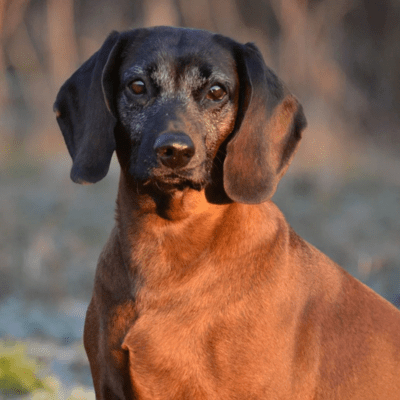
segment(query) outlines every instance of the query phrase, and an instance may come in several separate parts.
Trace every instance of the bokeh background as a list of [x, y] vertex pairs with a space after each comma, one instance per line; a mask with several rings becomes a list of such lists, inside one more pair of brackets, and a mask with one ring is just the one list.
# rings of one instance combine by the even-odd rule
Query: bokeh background
[[110, 31], [157, 25], [169, 25], [201, 28], [224, 34], [242, 42], [253, 41], [261, 49], [267, 63], [287, 84], [303, 104], [309, 124], [295, 160], [280, 185], [274, 199], [299, 234], [398, 307], [400, 303], [400, 120], [400, 2], [396, 0], [32, 0], [0, 0], [0, 338], [24, 340], [29, 355], [42, 360], [48, 373], [56, 376], [64, 387], [92, 386], [87, 363], [81, 342], [84, 315], [90, 297], [97, 258], [112, 226], [119, 170], [115, 158], [107, 178], [95, 185], [83, 187], [72, 183], [69, 178], [71, 163], [52, 111], [52, 105], [59, 87], [75, 69], [98, 49]]

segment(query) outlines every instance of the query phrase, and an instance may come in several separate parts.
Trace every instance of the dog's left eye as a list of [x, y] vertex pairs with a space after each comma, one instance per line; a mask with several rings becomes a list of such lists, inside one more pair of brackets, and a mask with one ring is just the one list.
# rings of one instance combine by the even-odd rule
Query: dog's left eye
[[221, 100], [225, 97], [226, 93], [225, 89], [219, 85], [213, 85], [209, 90], [206, 97], [210, 100], [217, 101]]
[[145, 83], [141, 80], [137, 79], [130, 84], [130, 87], [134, 94], [138, 95], [143, 94], [144, 94], [146, 90]]

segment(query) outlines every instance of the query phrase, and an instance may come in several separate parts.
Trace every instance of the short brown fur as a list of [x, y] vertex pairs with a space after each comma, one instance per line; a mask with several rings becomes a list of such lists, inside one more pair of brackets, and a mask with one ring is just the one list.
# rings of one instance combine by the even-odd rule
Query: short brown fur
[[[238, 81], [230, 100], [232, 105], [217, 130], [218, 137], [207, 143], [202, 157], [211, 157], [212, 170], [203, 172], [205, 179], [198, 188], [198, 175], [194, 184], [172, 189], [165, 175], [150, 174], [149, 180], [139, 180], [131, 166], [142, 156], [129, 141], [127, 128], [117, 127], [115, 131], [116, 150], [121, 166], [115, 226], [99, 260], [92, 298], [85, 321], [84, 342], [90, 363], [97, 399], [190, 400], [253, 399], [374, 399], [400, 399], [400, 314], [397, 309], [347, 273], [295, 233], [270, 198], [294, 154], [305, 120], [297, 100], [277, 81], [271, 88], [260, 83], [264, 75], [275, 78], [265, 67], [259, 69], [260, 55], [253, 58], [255, 47], [251, 44], [230, 50], [238, 68], [230, 79]], [[72, 148], [68, 121], [60, 123], [74, 161], [73, 178], [79, 182], [92, 179], [92, 172], [87, 173]], [[103, 47], [112, 52], [115, 62], [122, 39], [110, 38]], [[64, 105], [63, 88], [55, 106], [61, 118], [72, 111]], [[129, 34], [129, 43], [141, 40], [149, 32], [145, 30]], [[161, 27], [164, 41], [172, 40], [176, 31]], [[181, 130], [194, 115], [189, 112], [178, 118]], [[252, 154], [264, 146], [266, 159], [253, 160]], [[221, 47], [227, 38], [213, 37]], [[261, 128], [248, 138], [254, 125]], [[97, 58], [107, 60], [100, 49]], [[123, 116], [113, 111], [116, 121]], [[251, 161], [263, 163], [257, 169]], [[265, 173], [257, 176], [260, 167]]]

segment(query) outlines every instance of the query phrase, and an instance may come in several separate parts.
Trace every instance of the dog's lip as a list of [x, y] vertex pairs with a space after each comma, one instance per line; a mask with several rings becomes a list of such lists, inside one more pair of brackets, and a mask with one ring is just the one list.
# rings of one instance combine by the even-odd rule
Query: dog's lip
[[199, 181], [191, 177], [190, 171], [185, 171], [185, 173], [170, 172], [155, 174], [144, 182], [143, 181], [144, 186], [154, 186], [163, 192], [167, 192], [180, 191], [186, 188], [191, 188], [196, 190], [200, 190], [204, 187], [208, 180], [204, 179]]
[[202, 189], [203, 185], [192, 181], [186, 180], [187, 181], [181, 180], [173, 182], [162, 180], [152, 180], [148, 180], [145, 184], [145, 186], [152, 186], [160, 191], [164, 193], [173, 193], [179, 191], [183, 191], [186, 189], [193, 189], [199, 191]]
[[150, 179], [162, 180], [170, 182], [191, 181], [196, 181], [195, 176], [199, 176], [200, 174], [206, 176], [207, 172], [206, 164], [205, 162], [201, 164], [190, 167], [192, 168], [187, 168], [179, 170], [174, 170], [167, 168], [161, 167], [163, 168], [157, 168], [153, 169]]

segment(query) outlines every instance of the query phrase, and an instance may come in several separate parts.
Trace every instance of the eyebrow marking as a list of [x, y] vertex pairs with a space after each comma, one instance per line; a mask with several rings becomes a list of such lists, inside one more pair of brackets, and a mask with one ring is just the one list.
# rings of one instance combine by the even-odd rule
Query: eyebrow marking
[[124, 72], [123, 77], [124, 80], [128, 80], [132, 75], [143, 75], [145, 74], [145, 70], [140, 66], [136, 65], [132, 67], [131, 67]]
[[174, 77], [172, 64], [163, 60], [157, 64], [150, 76], [155, 82], [158, 86], [162, 87], [165, 91], [174, 91]]
[[213, 83], [220, 83], [230, 86], [233, 79], [217, 69], [213, 71], [212, 65], [202, 63], [202, 64], [193, 63], [184, 65], [179, 58], [174, 59], [169, 55], [161, 54], [156, 62], [146, 65], [136, 65], [132, 66], [125, 71], [123, 75], [124, 80], [127, 81], [136, 75], [148, 76], [166, 95], [170, 96], [174, 94], [178, 89], [186, 94], [203, 88], [208, 82]]

